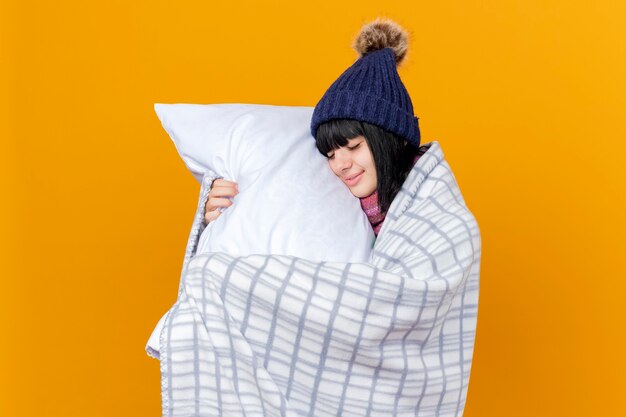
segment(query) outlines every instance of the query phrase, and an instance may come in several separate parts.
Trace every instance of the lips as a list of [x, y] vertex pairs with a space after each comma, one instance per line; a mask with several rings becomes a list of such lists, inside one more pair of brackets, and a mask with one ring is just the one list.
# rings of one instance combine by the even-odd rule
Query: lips
[[361, 173], [344, 178], [345, 183], [350, 186], [352, 186], [356, 184], [360, 179], [362, 176], [364, 172], [365, 171], [361, 172]]

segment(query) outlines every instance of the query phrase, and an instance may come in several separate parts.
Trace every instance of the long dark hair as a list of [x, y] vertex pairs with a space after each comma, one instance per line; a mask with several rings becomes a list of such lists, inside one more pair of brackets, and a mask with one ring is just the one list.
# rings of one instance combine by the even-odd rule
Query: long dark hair
[[318, 126], [316, 134], [316, 147], [323, 156], [327, 157], [328, 152], [347, 145], [348, 140], [359, 136], [363, 136], [371, 149], [377, 173], [377, 180], [378, 204], [381, 212], [386, 213], [412, 168], [415, 157], [422, 152], [403, 138], [395, 134], [370, 123], [351, 119], [333, 119]]

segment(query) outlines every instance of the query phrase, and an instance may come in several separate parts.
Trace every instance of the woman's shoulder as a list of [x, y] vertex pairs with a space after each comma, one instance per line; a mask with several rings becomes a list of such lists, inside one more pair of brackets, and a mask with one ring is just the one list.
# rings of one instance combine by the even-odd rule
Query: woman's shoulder
[[[431, 214], [438, 219], [450, 216], [462, 219], [470, 223], [474, 222], [473, 217], [467, 206], [454, 174], [450, 166], [444, 156], [440, 146], [437, 142], [431, 142], [420, 146], [420, 154], [412, 171], [398, 196], [399, 200], [392, 208], [393, 213], [391, 217], [396, 219], [407, 215], [412, 218], [422, 218]], [[449, 220], [443, 219], [444, 224]]]
[[420, 156], [427, 152], [430, 148], [433, 143], [434, 142], [429, 142], [431, 143], [422, 144], [418, 149], [418, 156]]
[[421, 156], [425, 154], [428, 150], [431, 144], [429, 143], [430, 144], [425, 144], [420, 146], [417, 150], [417, 152], [415, 156], [413, 161], [413, 165], [415, 165], [417, 163]]

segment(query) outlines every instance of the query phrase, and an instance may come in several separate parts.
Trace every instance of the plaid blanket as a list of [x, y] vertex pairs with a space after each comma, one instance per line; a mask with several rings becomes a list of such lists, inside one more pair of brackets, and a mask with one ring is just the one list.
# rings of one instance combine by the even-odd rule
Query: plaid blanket
[[464, 410], [472, 360], [477, 317], [481, 242], [478, 224], [466, 205], [439, 143], [434, 141], [415, 165], [390, 208], [368, 263], [315, 262], [290, 256], [270, 255], [232, 256], [224, 253], [194, 254], [203, 225], [202, 214], [214, 173], [204, 175], [197, 212], [187, 246], [177, 301], [165, 316], [160, 334], [160, 355], [163, 416], [461, 416]]

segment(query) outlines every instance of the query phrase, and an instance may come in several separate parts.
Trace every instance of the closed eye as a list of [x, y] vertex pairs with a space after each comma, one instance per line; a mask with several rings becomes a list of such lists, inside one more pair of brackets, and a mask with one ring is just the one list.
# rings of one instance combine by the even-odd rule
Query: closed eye
[[[357, 148], [361, 145], [362, 142], [359, 142], [359, 143], [351, 147], [349, 146], [347, 146], [348, 151], [349, 150], [353, 150]], [[334, 157], [334, 153], [331, 154], [326, 156], [327, 158], [332, 160]]]

